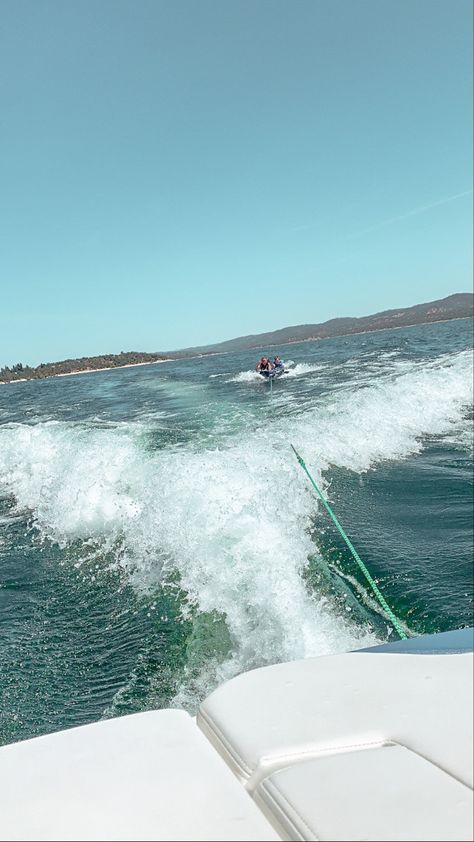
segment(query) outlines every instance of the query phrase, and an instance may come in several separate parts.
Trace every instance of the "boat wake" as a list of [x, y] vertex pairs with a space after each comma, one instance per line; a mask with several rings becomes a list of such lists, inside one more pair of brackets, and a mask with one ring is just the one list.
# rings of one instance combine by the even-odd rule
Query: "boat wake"
[[[114, 567], [139, 593], [153, 592], [169, 580], [179, 583], [183, 616], [191, 619], [194, 631], [187, 641], [186, 663], [175, 701], [190, 709], [219, 682], [243, 670], [269, 663], [357, 648], [378, 642], [380, 632], [364, 617], [342, 612], [326, 594], [309, 589], [303, 572], [316, 549], [309, 528], [318, 505], [290, 450], [290, 441], [301, 452], [321, 488], [327, 487], [324, 472], [332, 465], [363, 473], [385, 460], [401, 460], [421, 450], [427, 437], [448, 437], [463, 449], [470, 422], [466, 409], [472, 405], [472, 363], [470, 353], [462, 351], [433, 362], [394, 369], [361, 388], [355, 382], [336, 392], [319, 397], [290, 416], [274, 418], [270, 437], [254, 417], [225, 441], [203, 440], [155, 449], [152, 428], [144, 424], [122, 424], [101, 429], [84, 423], [48, 422], [34, 425], [12, 424], [0, 427], [0, 491], [16, 500], [12, 515], [27, 511], [43, 541], [76, 546], [76, 564], [90, 555], [91, 545], [102, 552], [103, 569]], [[299, 363], [293, 377], [322, 369]], [[259, 377], [255, 372], [240, 372], [237, 383]]]
[[[285, 365], [289, 366], [282, 376], [283, 380], [287, 378], [292, 378], [299, 377], [323, 370], [326, 366], [306, 363], [292, 363], [292, 361], [288, 361]], [[227, 382], [246, 383], [265, 382], [265, 379], [256, 371], [249, 370], [240, 372], [236, 375], [230, 378]]]

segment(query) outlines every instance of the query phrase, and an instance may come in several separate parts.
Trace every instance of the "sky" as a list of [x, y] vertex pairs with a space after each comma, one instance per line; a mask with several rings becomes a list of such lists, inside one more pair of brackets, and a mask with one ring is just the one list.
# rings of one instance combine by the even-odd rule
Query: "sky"
[[339, 316], [357, 316], [416, 304], [472, 289], [472, 6], [467, 0], [0, 0], [0, 365], [36, 364], [72, 357], [124, 351], [167, 351]]

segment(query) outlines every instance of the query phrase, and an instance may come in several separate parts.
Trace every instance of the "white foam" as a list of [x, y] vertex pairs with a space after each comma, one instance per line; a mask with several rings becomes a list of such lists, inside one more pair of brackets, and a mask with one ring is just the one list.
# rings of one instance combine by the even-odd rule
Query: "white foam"
[[318, 364], [302, 363], [297, 363], [288, 369], [284, 377], [299, 377], [316, 372], [324, 370], [326, 366]]
[[[262, 448], [258, 434], [242, 435], [230, 448], [199, 451], [189, 447], [146, 454], [136, 435], [124, 436], [121, 431], [77, 430], [63, 424], [1, 430], [0, 472], [3, 488], [13, 491], [20, 507], [31, 509], [41, 533], [62, 544], [91, 536], [109, 548], [119, 539], [121, 548], [117, 560], [137, 588], [159, 582], [163, 566], [179, 570], [181, 585], [201, 612], [215, 612], [224, 616], [233, 646], [231, 658], [211, 671], [210, 685], [228, 675], [264, 663], [344, 649], [373, 642], [374, 637], [338, 620], [326, 600], [308, 596], [300, 571], [315, 548], [307, 532], [308, 516], [315, 506], [298, 474], [299, 468], [279, 443]], [[203, 671], [206, 676], [211, 668], [208, 664]], [[182, 703], [192, 704], [185, 695]]]
[[[286, 365], [292, 364], [281, 377], [285, 379], [288, 377], [300, 377], [315, 372], [323, 370], [325, 366], [316, 364], [302, 363], [293, 364], [290, 360]], [[263, 378], [257, 371], [248, 370], [237, 373], [234, 377], [230, 378], [228, 382], [250, 383], [259, 382], [266, 382], [267, 378]]]
[[127, 490], [129, 486], [129, 472], [134, 470], [134, 425], [121, 425], [117, 429], [89, 430], [82, 427], [65, 423], [52, 422], [33, 425], [10, 425], [6, 428], [0, 428], [0, 490], [14, 494], [19, 508], [32, 510], [36, 522], [43, 534], [61, 544], [76, 538], [101, 538], [111, 535], [115, 536], [120, 527], [138, 514], [138, 505]]
[[323, 468], [333, 464], [359, 471], [367, 470], [379, 461], [391, 459], [402, 459], [421, 450], [425, 436], [455, 436], [460, 442], [465, 441], [466, 430], [471, 426], [466, 414], [467, 408], [472, 406], [473, 398], [472, 354], [465, 351], [458, 354], [446, 355], [433, 362], [410, 364], [405, 362], [392, 366], [392, 373], [381, 374], [368, 385], [362, 377], [358, 388], [358, 378], [324, 400], [314, 417], [314, 425], [309, 436], [306, 416], [295, 423], [294, 433], [303, 451]]
[[239, 383], [242, 382], [244, 383], [247, 382], [251, 383], [260, 382], [258, 383], [265, 382], [265, 380], [257, 371], [253, 370], [246, 370], [239, 373], [233, 377], [230, 378], [228, 382], [235, 382]]
[[[62, 544], [81, 538], [91, 538], [110, 547], [118, 540], [122, 549], [116, 559], [136, 587], [150, 586], [170, 567], [179, 571], [181, 584], [201, 612], [216, 612], [225, 617], [233, 648], [225, 663], [208, 664], [194, 679], [194, 693], [233, 673], [259, 664], [354, 648], [376, 641], [373, 635], [339, 616], [324, 597], [308, 594], [300, 572], [315, 549], [307, 528], [318, 504], [290, 449], [290, 441], [299, 449], [316, 480], [324, 487], [321, 473], [330, 463], [363, 472], [382, 460], [403, 458], [422, 449], [425, 436], [464, 436], [466, 428], [465, 408], [472, 402], [472, 360], [465, 351], [422, 366], [416, 365], [379, 377], [372, 385], [359, 388], [356, 382], [287, 417], [274, 419], [269, 436], [267, 426], [255, 430], [255, 419], [220, 446], [186, 445], [152, 452], [145, 447], [143, 426], [131, 425], [101, 429], [63, 423], [0, 426], [0, 492], [15, 494], [18, 506], [32, 511], [40, 533]], [[189, 704], [185, 690], [181, 699]]]

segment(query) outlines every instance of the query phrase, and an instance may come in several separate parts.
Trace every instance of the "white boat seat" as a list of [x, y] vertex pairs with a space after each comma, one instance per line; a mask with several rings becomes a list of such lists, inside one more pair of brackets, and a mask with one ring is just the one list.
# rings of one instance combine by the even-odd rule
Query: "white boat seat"
[[262, 779], [278, 769], [325, 754], [373, 747], [394, 741], [427, 759], [463, 784], [473, 787], [472, 653], [443, 655], [354, 653], [313, 658], [258, 669], [236, 677], [220, 687], [205, 700], [199, 710], [197, 720], [200, 727], [248, 789], [252, 792]]
[[99, 722], [3, 747], [0, 751], [0, 840], [181, 840], [276, 840], [280, 838], [187, 713], [175, 709], [142, 713]]
[[388, 840], [419, 842], [461, 842], [472, 839], [473, 802], [471, 789], [416, 754], [401, 746], [387, 744], [379, 748], [322, 756], [277, 771], [262, 781], [255, 792], [256, 802], [279, 824], [282, 837], [294, 840], [366, 840], [370, 842], [384, 842]]

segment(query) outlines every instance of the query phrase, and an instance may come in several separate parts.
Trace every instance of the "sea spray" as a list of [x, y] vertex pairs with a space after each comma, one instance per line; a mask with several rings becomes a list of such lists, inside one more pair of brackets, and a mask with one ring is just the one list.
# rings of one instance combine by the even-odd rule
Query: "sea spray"
[[[26, 510], [41, 538], [65, 548], [74, 545], [76, 558], [86, 557], [92, 543], [104, 566], [115, 567], [137, 593], [154, 594], [175, 574], [183, 595], [179, 610], [183, 623], [188, 623], [175, 699], [189, 708], [217, 682], [244, 669], [271, 662], [357, 648], [379, 640], [369, 615], [352, 611], [345, 616], [328, 592], [312, 588], [305, 571], [316, 550], [310, 526], [317, 505], [294, 464], [288, 442], [295, 441], [322, 487], [327, 487], [326, 472], [333, 466], [363, 473], [388, 460], [402, 460], [421, 451], [428, 440], [448, 438], [462, 448], [469, 422], [466, 411], [472, 401], [472, 364], [469, 352], [461, 351], [429, 360], [406, 361], [387, 356], [376, 373], [329, 363], [316, 364], [299, 379], [315, 392], [298, 405], [295, 393], [290, 414], [271, 415], [264, 403], [239, 412], [238, 424], [232, 425], [234, 406], [221, 404], [202, 436], [166, 440], [151, 422], [110, 424], [58, 422], [6, 425], [0, 428], [0, 489], [16, 501], [12, 516]], [[218, 400], [199, 410], [215, 414]], [[186, 395], [186, 386], [179, 382], [180, 400]], [[176, 387], [167, 380], [168, 394]]]

